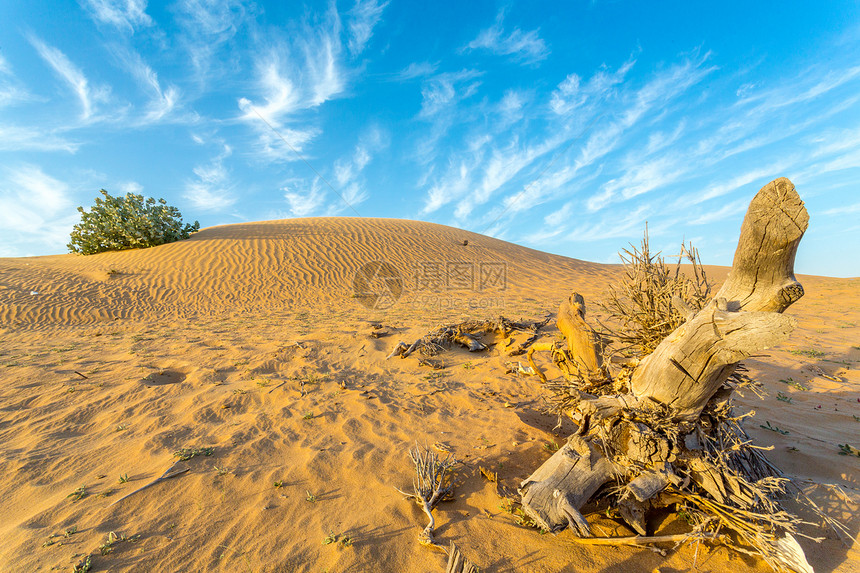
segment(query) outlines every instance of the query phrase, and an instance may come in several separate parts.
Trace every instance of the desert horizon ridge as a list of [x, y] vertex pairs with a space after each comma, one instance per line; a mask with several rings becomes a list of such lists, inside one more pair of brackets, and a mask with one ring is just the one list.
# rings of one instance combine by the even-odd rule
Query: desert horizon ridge
[[[444, 570], [446, 557], [416, 541], [426, 521], [419, 507], [394, 489], [410, 489], [413, 473], [406, 451], [416, 443], [449, 451], [460, 461], [455, 499], [435, 509], [438, 542], [453, 543], [484, 572], [590, 572], [771, 571], [765, 563], [722, 545], [687, 545], [662, 556], [646, 548], [578, 545], [569, 531], [547, 536], [517, 523], [479, 468], [496, 470], [501, 484], [512, 491], [573, 431], [569, 420], [555, 433], [556, 417], [543, 412], [538, 378], [506, 373], [505, 362], [524, 361], [493, 348], [481, 354], [453, 348], [438, 357], [446, 367], [433, 371], [412, 358], [386, 358], [398, 342], [410, 343], [437, 326], [472, 318], [541, 319], [554, 313], [573, 290], [584, 294], [590, 316], [602, 316], [598, 305], [622, 268], [553, 255], [452, 227], [399, 219], [326, 217], [234, 224], [203, 229], [189, 239], [157, 247], [84, 256], [60, 255], [0, 260], [0, 564], [3, 571], [69, 571], [88, 554], [94, 571], [376, 571], [413, 573]], [[756, 410], [744, 425], [757, 445], [774, 448], [767, 455], [822, 508], [849, 528], [852, 538], [845, 547], [831, 531], [808, 525], [802, 532], [826, 537], [821, 543], [799, 540], [817, 573], [860, 571], [860, 457], [839, 454], [842, 443], [860, 448], [860, 280], [798, 275], [806, 295], [785, 312], [799, 322], [787, 341], [744, 363], [768, 395], [737, 397], [739, 411]], [[403, 292], [372, 309], [357, 290], [356, 272], [383, 261], [392, 268]], [[117, 501], [162, 475], [178, 461], [175, 451], [198, 448], [199, 454], [176, 465], [190, 471]], [[649, 522], [650, 531], [677, 533], [687, 524], [669, 512]], [[590, 514], [599, 536], [630, 535], [630, 530], [615, 521]], [[705, 266], [716, 287], [725, 279], [728, 267]], [[540, 332], [547, 342], [559, 336], [552, 319]]]

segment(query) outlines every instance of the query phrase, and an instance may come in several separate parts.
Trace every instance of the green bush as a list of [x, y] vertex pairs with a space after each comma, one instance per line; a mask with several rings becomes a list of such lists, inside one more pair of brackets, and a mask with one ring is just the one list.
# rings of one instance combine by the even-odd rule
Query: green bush
[[182, 225], [182, 215], [176, 207], [168, 206], [164, 199], [145, 198], [141, 195], [129, 193], [124, 197], [113, 197], [103, 189], [99, 191], [105, 198], [95, 198], [95, 204], [88, 213], [83, 207], [77, 207], [82, 217], [81, 222], [75, 225], [67, 246], [70, 251], [86, 255], [108, 251], [150, 247], [186, 239], [194, 232], [199, 231], [199, 222]]

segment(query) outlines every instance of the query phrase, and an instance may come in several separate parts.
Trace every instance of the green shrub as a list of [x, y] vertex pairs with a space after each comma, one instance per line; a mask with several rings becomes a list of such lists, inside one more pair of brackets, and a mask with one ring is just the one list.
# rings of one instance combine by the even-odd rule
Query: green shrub
[[129, 193], [124, 197], [113, 197], [103, 189], [99, 191], [105, 198], [95, 198], [95, 204], [88, 213], [83, 207], [77, 207], [82, 217], [81, 222], [75, 225], [67, 246], [70, 251], [86, 255], [109, 251], [151, 247], [189, 238], [190, 234], [199, 230], [199, 222], [183, 225], [181, 212], [175, 207], [167, 205], [164, 199], [145, 198], [141, 195]]

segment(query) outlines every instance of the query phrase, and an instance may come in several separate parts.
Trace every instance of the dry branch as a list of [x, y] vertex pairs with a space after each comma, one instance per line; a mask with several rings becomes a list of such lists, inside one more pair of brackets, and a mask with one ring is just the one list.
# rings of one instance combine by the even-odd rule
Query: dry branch
[[441, 460], [435, 453], [425, 448], [423, 452], [417, 445], [409, 453], [410, 458], [414, 465], [416, 475], [413, 479], [413, 493], [400, 492], [410, 498], [414, 498], [427, 516], [429, 522], [419, 537], [419, 541], [423, 544], [438, 547], [433, 537], [435, 526], [435, 520], [432, 511], [440, 501], [451, 499], [453, 495], [453, 489], [451, 469], [457, 463], [450, 455]]
[[513, 331], [530, 332], [532, 336], [507, 354], [512, 355], [524, 354], [526, 350], [539, 336], [539, 330], [549, 322], [550, 316], [540, 321], [512, 321], [500, 316], [497, 320], [477, 321], [467, 321], [453, 325], [444, 325], [418, 339], [410, 345], [400, 341], [386, 359], [398, 356], [404, 359], [417, 351], [426, 356], [434, 356], [443, 350], [456, 345], [462, 346], [472, 353], [486, 350], [491, 346], [480, 340], [484, 335], [496, 334], [505, 340]]

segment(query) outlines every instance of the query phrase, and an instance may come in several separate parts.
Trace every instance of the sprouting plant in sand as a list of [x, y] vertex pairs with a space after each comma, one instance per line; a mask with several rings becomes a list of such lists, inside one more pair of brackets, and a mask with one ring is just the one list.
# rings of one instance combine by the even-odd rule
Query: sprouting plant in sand
[[409, 455], [414, 467], [416, 475], [413, 479], [413, 492], [409, 493], [398, 490], [408, 498], [415, 499], [427, 516], [429, 521], [419, 537], [421, 543], [427, 545], [436, 545], [433, 535], [435, 527], [435, 519], [431, 511], [442, 501], [453, 499], [453, 474], [452, 469], [457, 463], [449, 454], [443, 459], [439, 458], [436, 453], [426, 448], [422, 449], [416, 444], [415, 448], [409, 450]]
[[88, 555], [73, 567], [73, 573], [88, 573], [91, 569], [91, 557], [92, 556]]
[[179, 460], [186, 461], [198, 456], [211, 456], [214, 452], [214, 447], [194, 447], [192, 448], [183, 448], [174, 452], [174, 456], [178, 457]]
[[73, 502], [74, 501], [78, 501], [82, 499], [88, 495], [86, 486], [80, 486], [67, 496], [67, 498], [71, 498]]

